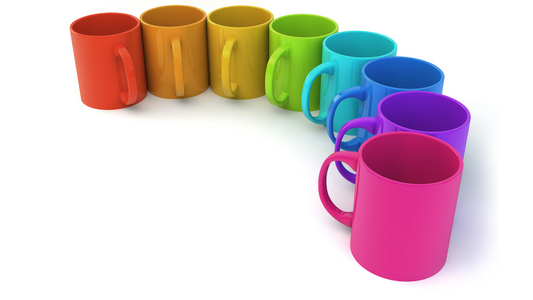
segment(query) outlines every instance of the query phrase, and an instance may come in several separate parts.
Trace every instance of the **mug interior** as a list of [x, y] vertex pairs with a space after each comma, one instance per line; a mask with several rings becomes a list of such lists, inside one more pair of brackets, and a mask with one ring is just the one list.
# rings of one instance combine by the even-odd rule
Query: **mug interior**
[[211, 22], [222, 26], [231, 27], [249, 27], [258, 26], [263, 24], [267, 24], [273, 19], [273, 15], [268, 11], [264, 9], [258, 7], [250, 6], [231, 6], [221, 8], [214, 11], [209, 14], [208, 18]]
[[206, 17], [205, 12], [195, 7], [187, 6], [176, 5], [174, 6], [167, 6], [157, 7], [149, 10], [143, 13], [140, 18], [142, 22], [150, 25], [164, 27], [170, 27], [183, 26], [193, 24], [203, 20]]
[[374, 60], [366, 64], [363, 69], [363, 73], [371, 80], [379, 84], [393, 88], [406, 89], [420, 89], [429, 87], [435, 85], [443, 80], [444, 76], [441, 70], [432, 64], [418, 59], [406, 57], [388, 57]]
[[379, 175], [389, 179], [403, 183], [416, 184], [428, 184], [440, 182], [452, 177], [458, 172], [461, 164], [461, 160], [459, 155], [451, 146], [440, 140], [420, 133], [404, 132], [394, 132], [377, 135], [368, 140], [363, 145], [359, 151], [362, 160], [366, 166]]
[[379, 57], [384, 56], [393, 52], [396, 50], [396, 45], [393, 40], [380, 34], [370, 32], [358, 31], [349, 31], [347, 32], [339, 32], [328, 37], [325, 41], [325, 46], [331, 51], [346, 56], [364, 58]]
[[102, 36], [118, 34], [126, 32], [135, 28], [139, 23], [138, 19], [130, 15], [118, 13], [102, 13], [83, 17], [73, 22], [71, 26], [72, 31], [79, 34], [93, 36]]
[[332, 20], [321, 16], [301, 14], [294, 15], [289, 15], [277, 18], [272, 22], [271, 26], [273, 30], [281, 34], [294, 37], [317, 37], [329, 35], [335, 33], [338, 29], [338, 25]]
[[429, 92], [400, 92], [388, 96], [381, 101], [379, 110], [384, 117], [391, 122], [407, 129], [428, 132], [437, 132], [453, 130], [462, 126], [468, 121], [469, 117], [468, 110], [456, 100], [443, 95]]

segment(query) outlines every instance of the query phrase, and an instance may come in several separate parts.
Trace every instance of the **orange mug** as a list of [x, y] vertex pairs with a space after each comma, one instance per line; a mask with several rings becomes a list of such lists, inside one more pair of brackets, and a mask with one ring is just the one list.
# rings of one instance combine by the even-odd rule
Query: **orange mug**
[[252, 6], [229, 6], [212, 11], [207, 17], [209, 53], [209, 63], [211, 88], [214, 93], [225, 98], [238, 99], [251, 99], [265, 95], [265, 75], [268, 59], [269, 25], [273, 18], [273, 14], [265, 9]]
[[206, 24], [206, 12], [196, 7], [181, 5], [171, 5], [153, 8], [144, 12], [140, 16], [144, 48], [148, 89], [150, 93], [158, 97], [174, 99], [193, 97], [202, 93], [208, 89], [209, 85]]
[[78, 19], [71, 24], [70, 29], [82, 103], [90, 107], [100, 109], [120, 109], [136, 104], [143, 100], [147, 94], [140, 23], [137, 18], [131, 15], [120, 13], [100, 13], [86, 16]]

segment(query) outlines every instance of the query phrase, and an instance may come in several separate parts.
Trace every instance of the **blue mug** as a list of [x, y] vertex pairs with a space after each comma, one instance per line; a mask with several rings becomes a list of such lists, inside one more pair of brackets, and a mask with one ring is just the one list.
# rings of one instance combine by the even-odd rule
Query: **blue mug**
[[[366, 63], [374, 59], [385, 57], [396, 56], [397, 46], [395, 42], [388, 37], [377, 33], [362, 31], [346, 31], [333, 34], [328, 37], [323, 41], [322, 48], [322, 64], [314, 68], [307, 76], [305, 80], [302, 92], [302, 110], [307, 119], [316, 124], [326, 125], [327, 112], [333, 98], [341, 91], [351, 87], [358, 86], [361, 82], [361, 70]], [[343, 125], [350, 120], [357, 118], [359, 101], [355, 99], [350, 99], [343, 102], [336, 114], [333, 123], [333, 131], [338, 132]], [[314, 80], [321, 75], [329, 75], [321, 77], [319, 114], [316, 117], [311, 114], [309, 97]]]
[[[444, 79], [444, 73], [436, 66], [423, 60], [407, 57], [385, 57], [373, 60], [365, 64], [362, 70], [362, 76], [361, 85], [349, 88], [340, 92], [334, 98], [327, 113], [326, 124], [328, 134], [332, 142], [336, 144], [336, 138], [333, 129], [334, 116], [340, 104], [348, 98], [356, 98], [362, 101], [357, 114], [359, 118], [366, 117], [376, 117], [378, 105], [383, 98], [391, 94], [404, 91], [425, 91], [442, 94]], [[362, 128], [358, 128], [356, 132], [356, 137], [349, 141], [340, 143], [340, 148], [346, 150], [357, 151], [362, 143], [374, 135]]]

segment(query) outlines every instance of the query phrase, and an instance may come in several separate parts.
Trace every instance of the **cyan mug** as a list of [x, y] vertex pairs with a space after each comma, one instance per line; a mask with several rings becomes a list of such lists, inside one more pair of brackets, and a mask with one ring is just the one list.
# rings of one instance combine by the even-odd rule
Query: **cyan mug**
[[[377, 117], [367, 117], [354, 119], [346, 123], [338, 133], [335, 145], [335, 152], [339, 152], [342, 139], [347, 132], [355, 128], [362, 128], [374, 135], [382, 134], [388, 132], [404, 131], [421, 133], [435, 137], [454, 147], [463, 158], [464, 156], [471, 117], [469, 110], [460, 102], [450, 97], [436, 93], [421, 91], [407, 91], [388, 95], [377, 106]], [[354, 183], [356, 176], [345, 168], [342, 163], [336, 162], [337, 168], [343, 177]]]
[[[361, 100], [359, 108], [358, 117], [375, 117], [377, 112], [377, 107], [380, 101], [388, 95], [403, 91], [427, 91], [441, 94], [443, 89], [444, 79], [444, 73], [436, 66], [423, 60], [407, 57], [386, 57], [372, 60], [365, 64], [362, 70], [362, 76], [361, 85], [347, 89], [336, 95], [332, 101], [328, 111], [326, 124], [328, 135], [334, 144], [336, 140], [333, 130], [333, 118], [338, 107], [345, 99], [354, 98]], [[340, 147], [345, 150], [357, 151], [361, 143], [374, 135], [361, 128], [356, 133], [357, 137], [348, 142], [342, 142]]]
[[[386, 36], [377, 33], [362, 31], [346, 31], [330, 35], [324, 41], [322, 47], [322, 63], [311, 71], [305, 80], [302, 92], [302, 110], [307, 119], [316, 124], [326, 125], [327, 112], [334, 97], [340, 92], [351, 87], [359, 86], [361, 82], [361, 71], [364, 65], [371, 60], [383, 57], [396, 56], [397, 46], [393, 40]], [[342, 102], [333, 120], [333, 131], [338, 132], [347, 121], [357, 118], [359, 101], [352, 98]], [[320, 97], [319, 116], [312, 116], [310, 109], [310, 93], [314, 80], [321, 75]]]

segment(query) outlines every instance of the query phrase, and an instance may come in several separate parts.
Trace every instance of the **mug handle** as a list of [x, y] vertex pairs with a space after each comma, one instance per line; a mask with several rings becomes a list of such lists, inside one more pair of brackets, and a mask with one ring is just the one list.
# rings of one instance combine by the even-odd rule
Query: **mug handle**
[[313, 69], [307, 76], [304, 83], [302, 91], [302, 110], [307, 119], [316, 124], [322, 125], [326, 123], [327, 109], [315, 117], [311, 115], [310, 108], [310, 93], [312, 85], [315, 79], [322, 74], [333, 75], [334, 73], [334, 63], [330, 61], [330, 62], [323, 63]]
[[175, 93], [177, 97], [182, 97], [185, 95], [183, 77], [182, 58], [182, 54], [180, 41], [179, 37], [175, 37], [171, 39], [173, 58], [174, 69], [175, 81]]
[[278, 61], [282, 58], [288, 58], [290, 53], [289, 47], [284, 45], [278, 48], [272, 55], [269, 60], [267, 64], [265, 79], [265, 86], [266, 96], [269, 102], [274, 105], [281, 107], [285, 105], [288, 101], [288, 95], [285, 91], [281, 93], [277, 99], [274, 95], [274, 72], [276, 68]]
[[[335, 96], [332, 101], [329, 109], [327, 113], [326, 126], [327, 132], [332, 142], [336, 144], [336, 140], [333, 130], [333, 122], [334, 116], [339, 104], [344, 100], [348, 98], [356, 98], [363, 102], [365, 96], [366, 90], [364, 86], [355, 86], [342, 91]], [[355, 138], [348, 142], [342, 142], [340, 147], [346, 150], [356, 150], [360, 147], [361, 139]]]
[[222, 66], [221, 64], [222, 82], [223, 92], [226, 97], [233, 98], [236, 96], [236, 92], [238, 87], [238, 85], [234, 83], [231, 83], [230, 72], [230, 67], [232, 50], [237, 46], [235, 37], [231, 37], [227, 39], [222, 52]]
[[[376, 118], [372, 117], [363, 117], [349, 121], [341, 127], [337, 136], [337, 139], [335, 143], [335, 152], [339, 152], [341, 147], [342, 139], [346, 133], [350, 130], [354, 128], [361, 128], [366, 130], [372, 134], [376, 134]], [[336, 166], [339, 172], [344, 178], [354, 184], [356, 179], [356, 174], [352, 173], [346, 169], [342, 163], [336, 160]], [[361, 143], [361, 139], [357, 137], [350, 141], [356, 140], [359, 148]]]
[[117, 44], [114, 48], [114, 54], [116, 58], [120, 57], [125, 69], [127, 84], [127, 91], [120, 91], [120, 97], [121, 101], [126, 105], [132, 105], [136, 103], [137, 97], [137, 85], [135, 73], [134, 66], [131, 56], [126, 48], [121, 44]]
[[[328, 193], [327, 188], [327, 172], [330, 164], [333, 161], [346, 163], [355, 170], [356, 170], [359, 163], [359, 154], [356, 152], [348, 152], [344, 151], [342, 152], [336, 152], [330, 155], [324, 162], [320, 170], [318, 186], [319, 190], [319, 195], [322, 203], [328, 213], [335, 219], [346, 226], [351, 227], [353, 219], [353, 212], [347, 212], [343, 211], [336, 206], [332, 201]], [[357, 191], [357, 184], [356, 186], [356, 193]], [[355, 202], [354, 207], [355, 209]]]

